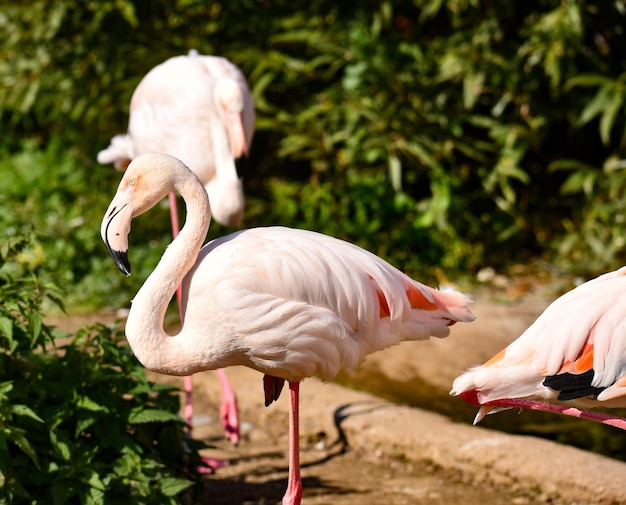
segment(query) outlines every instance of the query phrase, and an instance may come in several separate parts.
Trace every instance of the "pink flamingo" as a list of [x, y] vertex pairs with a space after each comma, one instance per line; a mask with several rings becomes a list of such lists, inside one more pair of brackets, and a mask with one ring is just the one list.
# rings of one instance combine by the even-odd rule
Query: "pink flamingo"
[[[317, 375], [327, 381], [343, 369], [354, 369], [368, 354], [403, 341], [448, 336], [452, 323], [473, 321], [474, 316], [468, 308], [469, 298], [454, 290], [439, 291], [413, 280], [378, 257], [350, 243], [314, 232], [280, 227], [251, 228], [214, 240], [201, 247], [210, 223], [209, 200], [199, 181], [183, 163], [172, 157], [161, 154], [148, 154], [137, 158], [129, 165], [102, 222], [101, 235], [119, 269], [129, 275], [128, 235], [132, 218], [148, 210], [168, 192], [179, 191], [188, 207], [186, 223], [134, 298], [126, 325], [126, 336], [133, 351], [144, 367], [163, 374], [184, 375], [203, 370], [236, 365], [248, 366], [265, 374], [263, 381], [266, 406], [278, 399], [284, 382], [288, 380], [290, 393], [289, 473], [287, 490], [281, 502], [285, 505], [299, 505], [302, 495], [299, 458], [298, 425], [299, 385], [304, 378]], [[163, 320], [168, 301], [182, 280], [184, 322], [179, 333], [172, 336], [163, 331]]]
[[150, 70], [136, 88], [131, 99], [128, 134], [113, 136], [110, 146], [98, 154], [98, 161], [103, 164], [113, 163], [116, 168], [123, 170], [138, 155], [150, 152], [162, 152], [181, 159], [198, 177], [205, 187], [210, 199], [212, 216], [219, 223], [230, 226], [240, 226], [243, 214], [244, 198], [241, 179], [237, 175], [235, 162], [248, 154], [254, 131], [254, 103], [244, 76], [236, 66], [223, 57], [198, 55], [196, 51], [191, 51], [189, 55], [173, 57]]
[[469, 370], [455, 380], [450, 393], [480, 407], [473, 424], [478, 423], [486, 415], [510, 408], [524, 408], [549, 411], [594, 420], [626, 430], [626, 420], [616, 416], [582, 410], [573, 406], [551, 403], [555, 401], [574, 401], [587, 406], [626, 407], [626, 278], [626, 266], [616, 271], [604, 274], [577, 287], [554, 301], [520, 337], [485, 363]]
[[[204, 185], [210, 199], [212, 214], [217, 221], [227, 226], [240, 226], [243, 214], [244, 198], [242, 183], [237, 174], [235, 161], [247, 155], [254, 128], [254, 104], [244, 76], [237, 67], [224, 58], [213, 56], [202, 56], [192, 50], [189, 55], [174, 57], [155, 67], [145, 76], [135, 90], [131, 100], [128, 134], [113, 137], [110, 146], [98, 154], [98, 161], [103, 164], [113, 163], [116, 168], [124, 170], [133, 158], [146, 152], [163, 152], [182, 159], [196, 174]], [[222, 399], [220, 413], [226, 436], [235, 444], [239, 439], [239, 425], [235, 394], [223, 370], [217, 369], [222, 388]], [[186, 396], [184, 416], [188, 424], [192, 427], [192, 376], [187, 376], [184, 381]], [[173, 236], [178, 236], [179, 224], [175, 193], [169, 194]], [[180, 311], [181, 294], [178, 289], [177, 298]]]

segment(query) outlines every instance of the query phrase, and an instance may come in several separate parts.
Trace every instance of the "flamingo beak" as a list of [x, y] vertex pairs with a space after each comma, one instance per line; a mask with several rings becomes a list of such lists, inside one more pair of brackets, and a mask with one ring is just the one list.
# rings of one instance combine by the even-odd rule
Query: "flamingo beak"
[[248, 148], [242, 121], [242, 115], [241, 113], [225, 110], [225, 123], [230, 147], [234, 160], [248, 155]]
[[101, 227], [101, 236], [108, 250], [120, 271], [129, 277], [131, 269], [127, 254], [128, 250], [128, 235], [131, 229], [132, 211], [132, 206], [129, 198], [128, 191], [118, 193], [111, 203], [105, 214]]

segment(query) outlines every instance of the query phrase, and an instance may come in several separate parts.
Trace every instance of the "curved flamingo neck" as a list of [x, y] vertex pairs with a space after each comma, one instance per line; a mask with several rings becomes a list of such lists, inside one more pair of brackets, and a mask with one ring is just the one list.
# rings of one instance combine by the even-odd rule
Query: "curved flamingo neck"
[[190, 371], [185, 342], [184, 326], [178, 334], [173, 336], [166, 333], [163, 327], [164, 317], [168, 306], [177, 288], [194, 264], [207, 233], [210, 222], [210, 211], [208, 197], [204, 188], [193, 173], [185, 171], [177, 171], [173, 189], [180, 193], [187, 206], [187, 215], [185, 223], [179, 234], [167, 248], [157, 266], [140, 289], [133, 300], [126, 325], [126, 336], [135, 355], [146, 368], [155, 372], [173, 375], [187, 375]]

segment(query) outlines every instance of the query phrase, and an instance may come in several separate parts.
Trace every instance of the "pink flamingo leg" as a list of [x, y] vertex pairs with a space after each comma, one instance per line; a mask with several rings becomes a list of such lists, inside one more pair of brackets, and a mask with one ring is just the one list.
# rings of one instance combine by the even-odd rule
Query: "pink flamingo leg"
[[597, 412], [586, 411], [571, 406], [554, 404], [523, 399], [502, 399], [484, 403], [487, 405], [521, 408], [551, 412], [589, 420], [626, 430], [626, 419], [608, 414]]
[[[239, 429], [237, 405], [234, 391], [227, 378], [223, 370], [217, 369], [218, 376], [222, 385], [222, 402], [220, 408], [220, 413], [226, 436], [235, 444], [239, 441]], [[186, 376], [184, 379], [185, 403], [183, 412], [184, 418], [189, 427], [189, 434], [192, 434], [193, 409], [192, 398], [193, 383], [192, 376]], [[176, 238], [180, 229], [177, 206], [176, 193], [170, 192], [168, 196], [169, 201], [171, 222], [173, 238]], [[226, 461], [209, 458], [203, 458], [203, 460], [208, 467], [205, 473], [211, 473], [214, 469], [227, 465]], [[176, 295], [180, 318], [182, 323], [183, 318], [182, 309], [182, 286], [178, 285]]]
[[299, 441], [299, 382], [289, 382], [290, 400], [289, 447], [289, 468], [288, 485], [287, 490], [282, 500], [282, 505], [300, 505], [302, 497], [302, 484], [300, 472]]
[[240, 435], [239, 432], [238, 409], [234, 390], [228, 380], [225, 371], [222, 369], [217, 369], [217, 373], [222, 387], [222, 399], [220, 407], [220, 415], [225, 434], [225, 435], [234, 445], [238, 444]]

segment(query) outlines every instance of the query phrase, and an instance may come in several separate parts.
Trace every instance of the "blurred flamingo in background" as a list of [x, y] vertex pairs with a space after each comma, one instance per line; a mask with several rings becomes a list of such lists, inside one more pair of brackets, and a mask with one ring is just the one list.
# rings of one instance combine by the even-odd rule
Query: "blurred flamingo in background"
[[626, 420], [616, 416], [582, 410], [572, 406], [539, 401], [572, 401], [589, 406], [626, 407], [626, 266], [616, 271], [605, 274], [582, 284], [554, 301], [520, 337], [485, 363], [470, 369], [455, 380], [450, 393], [480, 407], [474, 423], [478, 423], [484, 416], [509, 408], [525, 408], [549, 411], [593, 420], [626, 429]]
[[[133, 351], [146, 368], [165, 374], [182, 375], [225, 366], [244, 365], [262, 372], [266, 406], [277, 400], [285, 381], [290, 382], [289, 477], [283, 505], [299, 505], [302, 495], [299, 458], [298, 408], [300, 380], [317, 375], [328, 381], [341, 370], [354, 369], [368, 354], [404, 341], [448, 336], [451, 325], [459, 321], [470, 322], [475, 318], [468, 307], [469, 298], [454, 290], [439, 291], [413, 280], [378, 257], [350, 243], [314, 232], [280, 227], [251, 228], [214, 240], [201, 248], [210, 223], [209, 201], [199, 181], [187, 167], [177, 159], [161, 154], [148, 154], [135, 159], [129, 166], [103, 219], [101, 230], [102, 238], [120, 270], [129, 275], [128, 235], [132, 218], [150, 209], [168, 192], [175, 190], [181, 194], [187, 206], [187, 220], [181, 232], [165, 251], [159, 263], [134, 298], [126, 325], [126, 335]], [[171, 336], [163, 330], [163, 318], [171, 296], [182, 280], [183, 284], [183, 324], [178, 334]]]
[[[240, 70], [225, 58], [200, 55], [194, 50], [187, 56], [172, 57], [149, 71], [136, 88], [131, 99], [128, 134], [113, 136], [110, 146], [98, 153], [99, 164], [111, 164], [121, 170], [125, 169], [133, 158], [145, 153], [152, 152], [167, 153], [184, 161], [198, 177], [208, 193], [213, 217], [223, 225], [239, 226], [242, 220], [244, 205], [243, 184], [237, 173], [236, 163], [246, 157], [253, 137], [255, 114], [253, 100], [246, 81]], [[222, 399], [220, 414], [226, 435], [233, 443], [237, 443], [239, 436], [238, 412], [234, 392], [222, 370], [217, 370], [222, 386]], [[192, 426], [192, 378], [186, 377], [184, 383], [186, 393], [185, 420]], [[177, 237], [179, 226], [176, 197], [173, 192], [169, 196], [173, 235]], [[180, 310], [181, 296], [179, 288], [177, 295]]]

